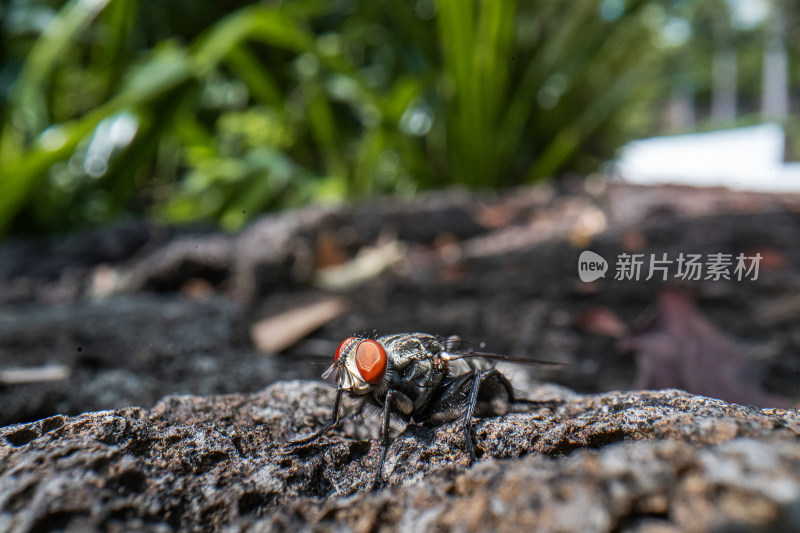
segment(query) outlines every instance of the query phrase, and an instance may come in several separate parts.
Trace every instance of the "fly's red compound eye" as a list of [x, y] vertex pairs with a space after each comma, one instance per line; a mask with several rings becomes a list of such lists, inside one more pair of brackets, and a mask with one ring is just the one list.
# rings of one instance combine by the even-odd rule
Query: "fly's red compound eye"
[[385, 350], [376, 340], [364, 340], [358, 344], [355, 355], [356, 365], [360, 374], [365, 381], [370, 384], [375, 385], [381, 382], [385, 374], [387, 366], [387, 358]]
[[349, 337], [342, 341], [335, 352], [335, 361], [339, 361], [338, 360], [341, 354], [345, 352], [348, 347], [358, 339], [355, 337]]

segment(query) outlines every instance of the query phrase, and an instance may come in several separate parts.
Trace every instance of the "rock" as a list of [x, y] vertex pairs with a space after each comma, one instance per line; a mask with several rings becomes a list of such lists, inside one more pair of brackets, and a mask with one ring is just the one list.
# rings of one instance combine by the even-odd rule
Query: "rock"
[[[201, 227], [162, 227], [135, 221], [47, 241], [26, 239], [0, 243], [0, 426], [48, 417], [136, 405], [149, 409], [165, 394], [250, 393], [278, 380], [317, 378], [325, 366], [309, 364], [312, 357], [327, 362], [338, 344], [353, 333], [417, 331], [458, 336], [493, 353], [567, 363], [530, 370], [535, 379], [560, 383], [584, 394], [632, 388], [637, 371], [633, 355], [620, 350], [614, 334], [636, 327], [636, 316], [645, 316], [672, 280], [614, 280], [614, 259], [624, 252], [675, 259], [680, 253], [760, 253], [764, 256], [758, 280], [698, 280], [685, 283], [702, 315], [747, 356], [747, 387], [740, 377], [722, 390], [762, 390], [763, 406], [797, 404], [800, 394], [800, 358], [794, 357], [800, 344], [800, 247], [795, 245], [800, 228], [800, 205], [793, 195], [720, 194], [686, 187], [640, 187], [621, 184], [582, 192], [549, 185], [499, 192], [439, 191], [412, 200], [370, 199], [353, 206], [314, 206], [263, 216], [234, 234]], [[258, 354], [249, 335], [254, 326], [334, 295], [349, 303], [348, 311], [319, 326], [281, 354]], [[338, 283], [335, 290], [319, 288], [320, 274], [336, 267], [354, 267], [369, 249], [402, 249], [404, 257], [384, 270], [366, 269], [375, 276], [343, 276], [359, 285]], [[584, 247], [604, 257], [610, 265], [606, 278], [583, 284], [577, 276], [577, 261]], [[609, 332], [581, 327], [582, 317], [601, 306], [620, 319]], [[1, 376], [18, 371], [34, 377], [42, 369], [61, 368], [69, 379], [11, 384]], [[648, 382], [641, 386], [691, 388], [691, 380]], [[760, 403], [752, 394], [723, 397], [744, 403]], [[716, 396], [721, 389], [705, 387], [694, 393]], [[513, 380], [529, 373], [521, 368]], [[694, 365], [683, 373], [695, 376]]]
[[378, 462], [377, 417], [347, 417], [340, 429], [305, 447], [286, 454], [282, 443], [318, 429], [331, 413], [332, 390], [317, 382], [291, 381], [274, 384], [260, 393], [213, 396], [168, 396], [150, 410], [130, 408], [50, 418], [0, 429], [0, 530], [18, 533], [56, 529], [67, 531], [191, 531], [354, 530], [426, 531], [441, 527], [467, 531], [713, 531], [747, 530], [794, 531], [800, 529], [800, 419], [794, 410], [748, 408], [674, 390], [579, 395], [557, 385], [528, 385], [525, 395], [551, 405], [474, 422], [479, 462], [469, 467], [457, 422], [438, 427], [408, 426], [390, 447], [385, 470], [386, 485], [378, 492], [366, 492]]
[[313, 365], [294, 365], [280, 359], [265, 357], [254, 352], [236, 335], [241, 313], [234, 305], [220, 298], [196, 301], [147, 295], [112, 298], [101, 302], [84, 302], [50, 308], [29, 307], [10, 314], [0, 313], [0, 370], [62, 365], [69, 371], [62, 380], [6, 385], [0, 383], [0, 425], [46, 418], [57, 413], [70, 414], [135, 405], [150, 406], [169, 393], [207, 394], [259, 390], [267, 382], [320, 374]]

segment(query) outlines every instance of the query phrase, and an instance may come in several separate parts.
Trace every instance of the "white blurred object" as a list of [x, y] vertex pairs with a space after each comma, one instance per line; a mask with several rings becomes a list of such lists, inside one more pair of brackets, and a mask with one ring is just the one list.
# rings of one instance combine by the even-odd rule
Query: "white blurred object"
[[784, 163], [785, 136], [781, 125], [770, 123], [756, 126], [702, 133], [659, 137], [631, 142], [623, 148], [616, 164], [617, 174], [626, 182], [638, 184], [662, 184], [667, 183], [697, 186], [723, 186], [734, 189], [770, 192], [800, 192], [800, 163]]

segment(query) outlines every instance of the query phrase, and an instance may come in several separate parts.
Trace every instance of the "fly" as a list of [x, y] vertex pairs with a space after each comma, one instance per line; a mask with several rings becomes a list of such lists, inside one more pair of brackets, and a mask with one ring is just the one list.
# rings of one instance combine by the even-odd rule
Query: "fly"
[[494, 359], [517, 362], [542, 363], [534, 360], [512, 358], [465, 349], [457, 336], [443, 337], [420, 333], [404, 333], [380, 336], [376, 338], [350, 337], [341, 342], [335, 353], [333, 363], [321, 377], [326, 378], [332, 375], [338, 384], [331, 419], [318, 431], [304, 438], [290, 442], [288, 446], [293, 448], [309, 444], [337, 426], [340, 420], [340, 405], [343, 394], [383, 410], [381, 431], [382, 451], [379, 466], [373, 481], [372, 488], [380, 487], [383, 468], [390, 445], [389, 434], [389, 422], [393, 415], [407, 423], [439, 425], [461, 418], [465, 444], [470, 464], [476, 460], [471, 425], [473, 416], [496, 416], [504, 414], [498, 406], [517, 402], [534, 403], [549, 403], [516, 399], [510, 382], [488, 359]]

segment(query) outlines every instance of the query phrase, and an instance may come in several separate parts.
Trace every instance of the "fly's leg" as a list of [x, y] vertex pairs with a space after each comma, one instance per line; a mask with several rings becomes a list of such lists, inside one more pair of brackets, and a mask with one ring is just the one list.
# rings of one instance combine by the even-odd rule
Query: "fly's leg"
[[474, 445], [471, 433], [471, 424], [475, 406], [477, 402], [478, 393], [484, 372], [476, 369], [471, 372], [475, 375], [472, 381], [472, 386], [469, 397], [467, 400], [466, 406], [462, 420], [462, 425], [464, 433], [465, 445], [469, 455], [469, 463], [470, 465], [477, 460], [474, 449]]
[[387, 455], [390, 444], [389, 439], [389, 427], [391, 402], [394, 392], [391, 388], [386, 394], [383, 413], [383, 418], [381, 435], [382, 441], [382, 450], [379, 465], [370, 490], [376, 490], [381, 486], [383, 468]]
[[504, 391], [510, 403], [516, 402], [510, 382], [499, 372], [495, 369], [481, 370], [476, 369], [471, 372], [472, 376], [472, 386], [469, 392], [462, 420], [465, 442], [469, 455], [470, 465], [477, 460], [474, 449], [474, 444], [471, 431], [472, 421], [475, 408], [478, 402], [481, 386], [485, 383], [492, 387], [483, 392], [485, 394], [494, 388], [495, 391], [500, 390]]
[[283, 453], [291, 453], [294, 448], [302, 446], [314, 441], [330, 430], [334, 428], [338, 425], [340, 418], [339, 409], [341, 398], [343, 393], [343, 389], [337, 389], [331, 420], [328, 421], [322, 429], [306, 437], [286, 443], [287, 449]]

